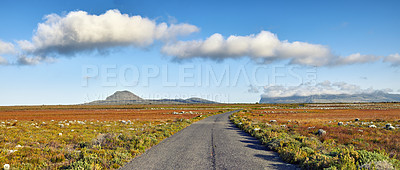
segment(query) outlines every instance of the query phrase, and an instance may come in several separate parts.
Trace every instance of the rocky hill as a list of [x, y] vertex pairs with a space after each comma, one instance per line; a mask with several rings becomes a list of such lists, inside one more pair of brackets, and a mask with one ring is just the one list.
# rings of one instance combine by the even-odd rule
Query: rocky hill
[[123, 100], [121, 101], [132, 100], [144, 100], [141, 98], [129, 91], [118, 91], [116, 92], [110, 96], [109, 96], [105, 99], [108, 101], [119, 101]]
[[199, 98], [179, 99], [143, 99], [133, 93], [129, 91], [118, 91], [113, 94], [109, 96], [104, 100], [99, 100], [91, 102], [85, 104], [92, 105], [117, 105], [136, 104], [207, 104], [218, 103], [216, 102], [207, 100]]

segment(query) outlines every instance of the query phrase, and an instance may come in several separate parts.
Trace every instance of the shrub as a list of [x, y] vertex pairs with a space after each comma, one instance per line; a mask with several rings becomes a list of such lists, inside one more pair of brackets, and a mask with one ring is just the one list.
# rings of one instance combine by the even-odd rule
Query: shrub
[[63, 162], [65, 159], [65, 158], [64, 154], [60, 153], [60, 154], [55, 155], [50, 158], [50, 161], [53, 163]]
[[358, 151], [357, 151], [359, 156], [357, 160], [357, 162], [360, 166], [361, 165], [372, 162], [377, 161], [382, 161], [389, 160], [389, 158], [387, 156], [380, 154], [376, 152], [371, 152], [364, 150], [360, 150]]

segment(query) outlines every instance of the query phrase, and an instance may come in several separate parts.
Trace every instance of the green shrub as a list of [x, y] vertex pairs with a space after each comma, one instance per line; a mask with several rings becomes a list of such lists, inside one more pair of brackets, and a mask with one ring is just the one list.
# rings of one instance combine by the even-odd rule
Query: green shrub
[[360, 166], [361, 165], [371, 162], [376, 161], [380, 161], [389, 160], [389, 158], [387, 156], [380, 154], [376, 152], [371, 152], [364, 150], [358, 150], [359, 158], [358, 156], [357, 162]]
[[315, 154], [306, 158], [304, 162], [301, 164], [300, 164], [303, 169], [322, 169], [331, 167], [337, 159], [334, 158], [328, 155], [317, 153], [319, 154]]

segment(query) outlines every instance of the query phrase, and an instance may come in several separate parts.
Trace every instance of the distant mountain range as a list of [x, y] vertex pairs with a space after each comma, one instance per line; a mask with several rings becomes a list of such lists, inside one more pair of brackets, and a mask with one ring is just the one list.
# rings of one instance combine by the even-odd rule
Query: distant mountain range
[[[259, 103], [355, 103], [378, 102], [400, 102], [400, 94], [391, 94], [379, 91], [372, 93], [353, 94], [349, 94], [327, 95], [329, 94], [321, 95], [300, 96], [278, 97], [272, 97], [262, 96]], [[91, 105], [116, 105], [139, 104], [212, 104], [217, 102], [212, 101], [199, 98], [177, 99], [145, 99], [141, 98], [133, 93], [129, 91], [118, 91], [113, 94], [109, 96], [104, 100], [99, 100], [91, 102], [84, 104]]]
[[272, 97], [262, 96], [260, 100], [260, 103], [353, 103], [376, 102], [400, 102], [400, 94], [391, 94], [380, 91], [376, 91], [378, 92], [369, 93], [355, 94], [349, 94], [327, 95], [329, 94], [323, 95], [298, 96], [282, 97]]
[[109, 96], [104, 100], [99, 100], [91, 102], [84, 104], [91, 105], [117, 105], [138, 104], [209, 104], [218, 103], [216, 102], [207, 100], [199, 98], [177, 99], [161, 99], [157, 100], [153, 99], [143, 99], [133, 93], [129, 91], [118, 91], [116, 92], [110, 96]]

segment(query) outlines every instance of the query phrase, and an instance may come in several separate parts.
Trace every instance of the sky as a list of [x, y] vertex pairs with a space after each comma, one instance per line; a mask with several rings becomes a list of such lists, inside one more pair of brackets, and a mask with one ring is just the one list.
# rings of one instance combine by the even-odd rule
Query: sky
[[199, 97], [219, 102], [236, 103], [257, 103], [261, 97], [282, 97], [295, 95], [372, 93], [378, 91], [389, 93], [400, 93], [400, 20], [399, 1], [369, 1], [365, 0], [329, 1], [312, 0], [302, 1], [241, 1], [237, 0], [221, 1], [157, 1], [153, 0], [139, 1], [115, 0], [77, 1], [73, 0], [63, 1], [22, 1], [0, 0], [0, 105], [76, 104], [104, 99], [118, 90], [128, 90], [143, 98], [150, 99]]

